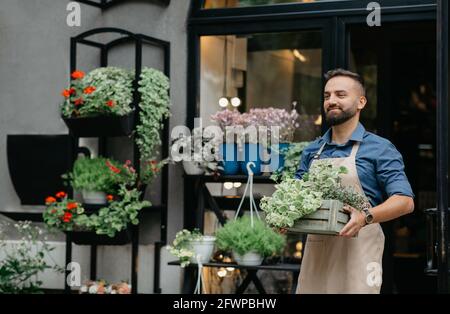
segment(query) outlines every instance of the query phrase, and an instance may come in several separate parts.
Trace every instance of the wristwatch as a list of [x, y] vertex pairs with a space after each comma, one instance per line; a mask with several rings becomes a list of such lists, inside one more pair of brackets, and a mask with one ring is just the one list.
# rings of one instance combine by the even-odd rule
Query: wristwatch
[[369, 207], [367, 203], [363, 208], [362, 211], [364, 212], [365, 216], [365, 220], [366, 224], [371, 224], [373, 222], [374, 218], [370, 211], [369, 212]]

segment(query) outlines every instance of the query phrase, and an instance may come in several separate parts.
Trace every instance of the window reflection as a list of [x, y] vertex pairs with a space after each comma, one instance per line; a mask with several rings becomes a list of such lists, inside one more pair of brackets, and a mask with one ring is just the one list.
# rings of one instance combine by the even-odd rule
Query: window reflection
[[[320, 31], [304, 31], [295, 33], [282, 33], [216, 36], [202, 36], [201, 41], [201, 64], [200, 111], [203, 121], [210, 121], [210, 116], [224, 107], [233, 108], [230, 102], [239, 97], [240, 105], [236, 108], [243, 113], [253, 108], [266, 108], [271, 107], [291, 110], [293, 104], [297, 103], [296, 108], [301, 117], [300, 124], [293, 141], [311, 140], [320, 135], [322, 87], [322, 37]], [[224, 99], [228, 99], [228, 104]]]

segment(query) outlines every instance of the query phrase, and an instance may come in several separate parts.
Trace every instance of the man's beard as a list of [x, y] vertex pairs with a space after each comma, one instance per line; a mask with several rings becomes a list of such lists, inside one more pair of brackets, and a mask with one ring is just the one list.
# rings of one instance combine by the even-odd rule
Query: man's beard
[[346, 111], [342, 111], [338, 114], [334, 114], [333, 116], [329, 116], [330, 112], [327, 112], [326, 117], [326, 121], [329, 126], [336, 126], [344, 123], [352, 118], [356, 115], [356, 110], [354, 110], [354, 111], [350, 109]]

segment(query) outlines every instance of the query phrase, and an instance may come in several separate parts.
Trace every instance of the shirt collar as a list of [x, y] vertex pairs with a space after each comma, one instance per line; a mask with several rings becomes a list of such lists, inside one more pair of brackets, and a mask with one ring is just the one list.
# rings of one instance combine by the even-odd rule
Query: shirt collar
[[[365, 133], [365, 129], [364, 126], [360, 123], [358, 123], [357, 127], [352, 134], [349, 140], [349, 141], [362, 142]], [[324, 141], [328, 144], [332, 144], [332, 130], [330, 127], [322, 137]]]

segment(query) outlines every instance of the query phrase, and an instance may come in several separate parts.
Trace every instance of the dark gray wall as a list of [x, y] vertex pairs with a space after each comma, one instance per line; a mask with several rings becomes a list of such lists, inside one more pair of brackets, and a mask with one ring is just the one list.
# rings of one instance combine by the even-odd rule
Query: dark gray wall
[[[62, 99], [60, 91], [67, 86], [69, 70], [69, 38], [87, 30], [97, 27], [117, 27], [159, 38], [171, 42], [171, 98], [172, 108], [171, 127], [184, 123], [186, 114], [186, 75], [187, 49], [186, 22], [189, 4], [188, 0], [172, 0], [168, 7], [158, 5], [156, 0], [126, 1], [103, 12], [97, 8], [81, 4], [81, 27], [69, 27], [66, 23], [67, 14], [66, 7], [70, 1], [52, 0], [0, 0], [0, 198], [1, 210], [31, 210], [21, 206], [11, 183], [7, 166], [6, 153], [6, 134], [60, 134], [69, 132], [60, 118], [59, 104]], [[181, 168], [172, 166], [169, 170], [169, 218], [168, 231], [170, 242], [182, 225], [182, 191]], [[158, 217], [150, 217], [141, 224], [141, 238], [143, 243], [151, 243], [159, 237], [159, 224]], [[133, 64], [134, 56], [132, 52], [124, 48], [116, 51], [111, 55], [111, 64], [126, 66]], [[97, 65], [97, 54], [83, 48], [78, 68], [88, 71]], [[161, 53], [147, 48], [144, 55], [144, 64], [162, 69]], [[147, 193], [152, 200], [158, 197], [158, 189], [154, 186]], [[127, 145], [118, 145], [119, 149], [127, 150]]]

